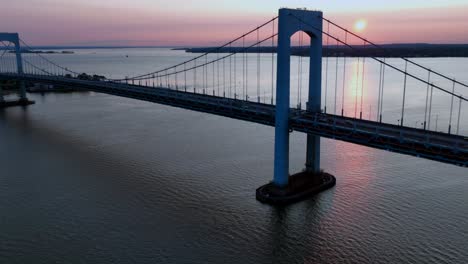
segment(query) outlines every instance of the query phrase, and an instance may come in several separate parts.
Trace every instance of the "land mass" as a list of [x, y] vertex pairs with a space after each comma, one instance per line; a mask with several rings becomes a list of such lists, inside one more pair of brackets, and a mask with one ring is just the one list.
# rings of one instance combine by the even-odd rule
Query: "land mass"
[[[28, 54], [28, 53], [41, 54], [74, 54], [74, 52], [72, 51], [55, 51], [47, 50], [49, 51], [35, 50], [21, 49], [21, 53]], [[9, 53], [16, 53], [16, 51], [9, 51]]]
[[[327, 46], [323, 46], [323, 57], [330, 57], [342, 56], [351, 57], [468, 57], [468, 44], [420, 44], [387, 44], [379, 45], [379, 48], [367, 45], [355, 45], [351, 48], [346, 46], [335, 46], [331, 45]], [[178, 48], [174, 50], [184, 50], [190, 53], [203, 53], [207, 52], [218, 53], [227, 53], [234, 52], [243, 53], [243, 47], [226, 47], [218, 49], [211, 47], [199, 47], [197, 48]], [[297, 56], [309, 56], [309, 47], [305, 46], [293, 46], [291, 49], [291, 54]], [[276, 53], [276, 47], [253, 47], [244, 52], [248, 53]]]

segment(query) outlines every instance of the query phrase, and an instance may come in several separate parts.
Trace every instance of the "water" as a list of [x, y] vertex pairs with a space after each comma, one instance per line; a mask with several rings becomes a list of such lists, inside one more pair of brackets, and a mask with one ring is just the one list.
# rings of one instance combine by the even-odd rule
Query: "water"
[[[325, 263], [466, 263], [468, 256], [468, 211], [467, 202], [468, 176], [467, 169], [327, 139], [322, 139], [322, 167], [336, 176], [337, 186], [306, 201], [284, 208], [274, 208], [255, 201], [255, 189], [271, 180], [272, 176], [274, 130], [270, 127], [144, 102], [95, 93], [74, 93], [70, 94], [30, 95], [37, 103], [27, 109], [11, 108], [0, 113], [0, 213], [0, 263]], [[111, 73], [116, 77], [147, 71], [189, 58], [194, 55], [161, 49], [110, 49], [106, 50], [79, 50], [73, 55], [56, 55], [55, 59], [73, 69], [101, 74]], [[295, 132], [291, 134], [291, 172], [302, 170], [305, 156], [305, 135]], [[467, 59], [422, 59], [423, 63], [450, 69], [459, 79], [468, 68]], [[415, 109], [424, 109], [424, 103], [414, 99]], [[388, 109], [397, 108], [399, 100], [387, 103]], [[396, 79], [387, 86], [398, 88], [397, 77], [388, 77]], [[398, 93], [392, 88], [388, 88], [389, 93]], [[424, 86], [419, 94], [425, 94]], [[370, 71], [379, 71], [369, 66]]]

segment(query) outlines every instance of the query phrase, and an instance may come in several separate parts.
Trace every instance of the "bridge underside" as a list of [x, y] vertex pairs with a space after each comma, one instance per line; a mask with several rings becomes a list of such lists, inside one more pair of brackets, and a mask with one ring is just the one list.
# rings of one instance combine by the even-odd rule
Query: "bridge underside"
[[[460, 136], [405, 127], [320, 113], [314, 113], [301, 110], [290, 109], [289, 124], [290, 129], [327, 138], [340, 140], [366, 146], [419, 157], [446, 163], [468, 167], [468, 139]], [[52, 77], [32, 75], [0, 74], [0, 79], [14, 79], [60, 85], [91, 90], [97, 92], [152, 102], [197, 111], [273, 126], [275, 125], [275, 106], [258, 103], [174, 90], [100, 81], [90, 81], [61, 77]]]

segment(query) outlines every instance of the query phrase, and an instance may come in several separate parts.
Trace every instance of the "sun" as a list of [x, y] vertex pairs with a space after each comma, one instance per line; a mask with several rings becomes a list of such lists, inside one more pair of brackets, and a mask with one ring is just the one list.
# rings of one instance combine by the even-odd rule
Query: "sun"
[[360, 19], [356, 21], [354, 25], [354, 29], [358, 32], [361, 32], [365, 30], [367, 26], [367, 21], [364, 19]]

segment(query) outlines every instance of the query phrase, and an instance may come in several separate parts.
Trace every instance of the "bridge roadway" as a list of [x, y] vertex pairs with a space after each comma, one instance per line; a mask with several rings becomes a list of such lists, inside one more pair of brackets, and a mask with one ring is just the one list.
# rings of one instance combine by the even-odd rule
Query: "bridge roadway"
[[[322, 137], [340, 140], [366, 146], [424, 158], [465, 167], [468, 167], [468, 138], [460, 136], [388, 124], [321, 113], [316, 113], [290, 108], [290, 132], [295, 131], [318, 135]], [[97, 92], [141, 100], [193, 110], [271, 126], [275, 126], [275, 106], [271, 105], [241, 100], [175, 90], [159, 87], [150, 87], [103, 81], [90, 81], [64, 77], [22, 74], [0, 74], [0, 79], [13, 79], [59, 85], [89, 90]]]

